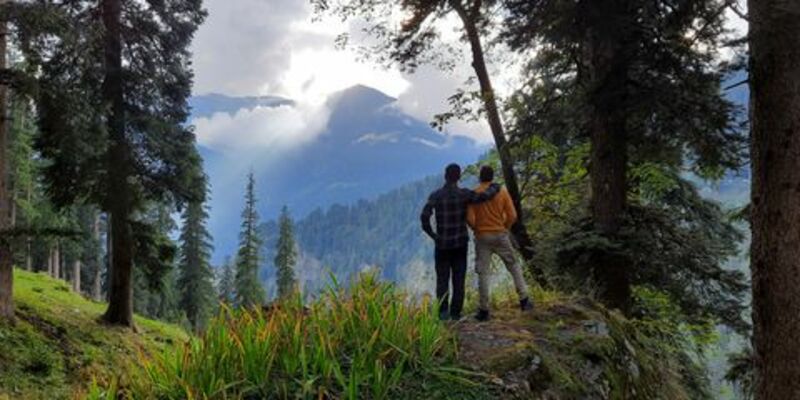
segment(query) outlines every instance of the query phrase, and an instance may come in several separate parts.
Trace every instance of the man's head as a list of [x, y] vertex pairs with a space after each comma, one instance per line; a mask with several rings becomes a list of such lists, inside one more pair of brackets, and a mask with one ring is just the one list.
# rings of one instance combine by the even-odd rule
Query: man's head
[[485, 165], [480, 168], [479, 177], [480, 181], [483, 182], [492, 182], [494, 178], [494, 172], [493, 168], [487, 165]]
[[447, 183], [456, 183], [460, 180], [461, 176], [461, 169], [459, 165], [454, 163], [448, 165], [445, 170], [445, 179]]

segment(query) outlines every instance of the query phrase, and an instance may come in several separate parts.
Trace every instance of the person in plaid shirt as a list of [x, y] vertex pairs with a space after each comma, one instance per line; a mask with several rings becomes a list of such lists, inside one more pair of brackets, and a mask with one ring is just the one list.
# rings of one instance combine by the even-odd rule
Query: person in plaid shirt
[[[459, 187], [458, 182], [461, 177], [461, 168], [456, 164], [449, 164], [445, 170], [445, 185], [431, 194], [420, 215], [423, 231], [435, 241], [436, 294], [440, 305], [439, 319], [460, 319], [463, 305], [467, 264], [467, 251], [469, 239], [466, 223], [468, 205], [491, 200], [500, 190], [499, 184], [492, 184], [482, 193]], [[436, 231], [431, 227], [431, 218], [435, 213]], [[452, 279], [452, 298], [448, 299], [450, 293], [449, 288]]]

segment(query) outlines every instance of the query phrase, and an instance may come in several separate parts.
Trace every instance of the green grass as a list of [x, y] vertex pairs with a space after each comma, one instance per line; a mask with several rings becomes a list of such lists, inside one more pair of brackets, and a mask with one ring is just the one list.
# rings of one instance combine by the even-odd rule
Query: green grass
[[98, 322], [99, 318], [105, 310], [105, 304], [88, 300], [71, 291], [67, 283], [39, 274], [16, 269], [14, 279], [14, 296], [17, 317], [14, 326], [0, 322], [0, 399], [49, 399], [82, 398], [88, 391], [94, 378], [99, 386], [109, 386], [114, 381], [126, 386], [131, 379], [128, 373], [132, 365], [140, 364], [140, 358], [162, 353], [165, 348], [187, 341], [189, 336], [179, 327], [142, 318], [136, 317], [137, 333], [127, 329], [109, 327]]
[[456, 344], [447, 328], [437, 320], [427, 301], [411, 301], [391, 285], [379, 282], [373, 275], [364, 275], [347, 290], [334, 287], [322, 294], [318, 300], [304, 308], [299, 298], [284, 301], [268, 310], [238, 311], [226, 310], [212, 322], [203, 336], [167, 352], [144, 367], [144, 378], [130, 390], [135, 398], [194, 399], [317, 398], [360, 399], [431, 398], [480, 398], [481, 386], [471, 380], [468, 373], [455, 367]]

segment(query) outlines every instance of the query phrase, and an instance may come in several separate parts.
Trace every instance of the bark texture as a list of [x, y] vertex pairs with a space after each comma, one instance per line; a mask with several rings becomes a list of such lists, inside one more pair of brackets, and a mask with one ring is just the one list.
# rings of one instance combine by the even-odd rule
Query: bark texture
[[108, 160], [109, 178], [109, 191], [106, 206], [114, 216], [112, 220], [112, 236], [113, 266], [110, 272], [109, 304], [102, 319], [111, 324], [133, 327], [132, 275], [133, 259], [133, 241], [129, 217], [132, 212], [131, 205], [133, 200], [129, 180], [131, 175], [130, 170], [130, 155], [125, 128], [125, 107], [123, 89], [122, 62], [121, 0], [103, 0], [101, 4], [105, 35], [104, 42], [105, 74], [103, 86], [105, 100], [110, 107], [107, 120], [111, 143]]
[[[627, 91], [629, 67], [630, 34], [624, 25], [614, 26], [601, 22], [613, 15], [628, 15], [632, 9], [629, 1], [615, 0], [584, 0], [579, 7], [585, 26], [581, 46], [579, 78], [587, 94], [589, 106], [587, 112], [588, 127], [591, 144], [590, 163], [591, 197], [590, 210], [595, 229], [602, 235], [614, 241], [622, 227], [627, 207], [627, 118], [624, 111], [627, 103]], [[627, 313], [630, 301], [630, 263], [625, 256], [607, 251], [598, 251], [592, 258], [595, 277], [600, 286], [599, 299], [610, 308], [615, 308]], [[627, 18], [636, 19], [632, 15]]]
[[[95, 267], [92, 285], [91, 297], [98, 302], [102, 300], [102, 258], [99, 251], [94, 255], [95, 259]], [[95, 213], [92, 232], [94, 241], [99, 245], [100, 241], [100, 213]]]
[[[13, 257], [11, 245], [11, 239], [6, 233], [11, 226], [9, 205], [11, 198], [9, 191], [9, 167], [7, 151], [10, 143], [7, 126], [7, 86], [0, 84], [0, 319], [13, 319], [14, 315], [13, 294]], [[7, 35], [7, 26], [5, 21], [0, 21], [0, 69], [4, 69], [6, 65]], [[8, 0], [0, 0], [0, 6], [4, 5]]]
[[80, 294], [81, 292], [81, 261], [77, 259], [73, 261], [72, 270], [72, 288], [74, 292]]
[[518, 221], [511, 227], [511, 232], [518, 246], [520, 253], [528, 266], [535, 280], [542, 286], [546, 286], [546, 281], [541, 268], [533, 264], [534, 252], [533, 243], [524, 225], [524, 211], [521, 204], [521, 196], [513, 161], [498, 108], [495, 92], [486, 65], [484, 52], [477, 25], [480, 10], [478, 4], [474, 10], [465, 9], [460, 0], [451, 0], [450, 3], [461, 19], [471, 48], [472, 60], [472, 66], [478, 79], [485, 110], [490, 128], [497, 148], [506, 187], [512, 199], [518, 215]]
[[752, 145], [751, 150], [753, 177], [752, 198], [752, 243], [751, 256], [756, 384], [755, 398], [761, 400], [800, 399], [800, 256], [800, 45], [800, 2], [783, 0], [749, 0], [750, 26], [750, 66]]

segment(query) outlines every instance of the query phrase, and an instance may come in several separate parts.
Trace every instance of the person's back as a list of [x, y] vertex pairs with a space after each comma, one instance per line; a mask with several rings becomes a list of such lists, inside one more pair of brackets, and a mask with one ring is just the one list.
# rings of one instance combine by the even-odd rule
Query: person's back
[[[467, 208], [471, 204], [483, 202], [491, 200], [500, 190], [499, 185], [492, 185], [480, 194], [467, 189], [459, 188], [458, 184], [461, 174], [460, 166], [451, 163], [445, 170], [445, 185], [431, 194], [422, 211], [420, 218], [423, 231], [433, 239], [435, 244], [435, 263], [437, 279], [436, 286], [436, 294], [439, 301], [441, 319], [449, 318], [460, 319], [463, 304], [465, 279], [467, 264], [467, 251], [469, 239], [466, 223]], [[437, 223], [435, 232], [430, 220], [434, 216]], [[453, 288], [451, 300], [449, 289], [451, 278]]]
[[[513, 202], [510, 195], [504, 187], [497, 195], [489, 201], [482, 203], [470, 205], [467, 212], [467, 219], [469, 226], [473, 228], [476, 236], [480, 236], [486, 234], [507, 232], [516, 221], [517, 215]], [[491, 182], [481, 182], [474, 190], [475, 192], [482, 193], [488, 188]]]
[[[476, 258], [475, 267], [479, 277], [479, 308], [476, 318], [481, 321], [489, 320], [489, 291], [491, 271], [491, 258], [494, 253], [499, 256], [512, 276], [520, 301], [520, 306], [523, 311], [532, 308], [528, 295], [528, 289], [524, 279], [520, 263], [515, 255], [509, 231], [517, 219], [517, 214], [512, 198], [504, 188], [492, 199], [483, 203], [469, 205], [467, 213], [467, 220], [469, 225], [475, 233], [475, 252]], [[494, 177], [494, 172], [491, 167], [485, 166], [480, 169], [480, 179], [481, 183], [474, 192], [482, 192], [491, 185]]]

